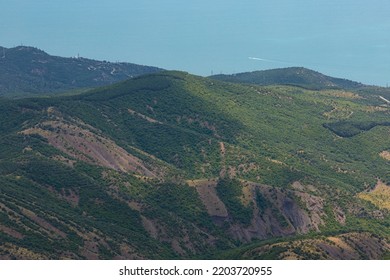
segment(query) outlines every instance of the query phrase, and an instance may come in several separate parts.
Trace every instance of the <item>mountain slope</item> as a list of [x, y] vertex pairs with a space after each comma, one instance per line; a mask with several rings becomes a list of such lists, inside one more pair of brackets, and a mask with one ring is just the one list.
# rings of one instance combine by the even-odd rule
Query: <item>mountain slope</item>
[[39, 49], [31, 47], [20, 46], [12, 48], [1, 48], [0, 69], [0, 96], [30, 96], [36, 94], [44, 94], [69, 91], [80, 88], [90, 88], [110, 84], [128, 79], [130, 77], [161, 71], [161, 69], [154, 67], [144, 66], [128, 63], [114, 63], [103, 61], [99, 61], [83, 58], [65, 58], [56, 56], [52, 56]]
[[310, 89], [354, 89], [364, 86], [360, 83], [351, 81], [344, 79], [330, 77], [315, 71], [301, 67], [289, 67], [291, 68], [286, 68], [267, 70], [242, 73], [231, 75], [214, 75], [209, 78], [230, 82], [254, 84], [261, 85], [292, 85]]
[[[353, 254], [359, 258], [383, 258], [388, 252], [390, 216], [385, 204], [378, 198], [390, 183], [389, 162], [385, 156], [389, 150], [389, 107], [345, 90], [310, 90], [288, 86], [263, 86], [232, 84], [199, 77], [181, 72], [163, 72], [139, 77], [74, 96], [14, 100], [0, 99], [0, 181], [0, 239], [0, 255], [5, 258], [184, 258], [224, 256], [226, 251], [260, 239], [275, 244], [294, 235], [314, 247], [313, 234], [345, 240], [344, 234], [363, 241], [375, 233], [374, 247], [387, 245], [373, 254]], [[351, 251], [359, 249], [356, 241], [349, 244]], [[344, 124], [350, 122], [358, 125], [352, 127]], [[262, 249], [265, 257], [270, 252]], [[367, 122], [376, 126], [366, 127]], [[277, 237], [284, 239], [273, 241]]]

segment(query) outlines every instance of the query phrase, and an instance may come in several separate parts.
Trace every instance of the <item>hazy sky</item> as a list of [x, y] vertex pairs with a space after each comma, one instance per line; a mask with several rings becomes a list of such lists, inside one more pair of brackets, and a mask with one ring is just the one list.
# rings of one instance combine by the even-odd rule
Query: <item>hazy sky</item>
[[[385, 85], [390, 82], [390, 1], [386, 0], [193, 0], [33, 0], [0, 0], [0, 46], [11, 47], [21, 44], [38, 47], [53, 55], [68, 56], [80, 56], [102, 60], [121, 61], [157, 66], [168, 69], [175, 69], [206, 76], [211, 74], [240, 72], [294, 66], [304, 66], [331, 75], [371, 84]], [[248, 59], [253, 56], [264, 60]]]

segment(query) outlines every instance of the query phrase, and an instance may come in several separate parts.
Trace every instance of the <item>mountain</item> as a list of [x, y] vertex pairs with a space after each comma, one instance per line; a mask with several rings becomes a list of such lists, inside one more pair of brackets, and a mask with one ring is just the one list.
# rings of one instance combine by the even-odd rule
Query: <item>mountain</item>
[[230, 82], [263, 85], [292, 85], [310, 89], [356, 89], [362, 87], [363, 84], [345, 79], [335, 78], [327, 76], [315, 71], [301, 67], [292, 67], [286, 68], [268, 70], [249, 72], [241, 73], [230, 75], [214, 75], [209, 78]]
[[374, 94], [363, 94], [344, 89], [311, 90], [293, 86], [263, 86], [228, 83], [174, 71], [166, 71], [141, 76], [112, 85], [94, 89], [78, 95], [41, 98], [0, 99], [0, 257], [4, 259], [161, 259], [184, 258], [246, 258], [250, 259], [273, 258], [334, 258], [379, 259], [388, 258], [390, 253], [390, 210], [389, 206], [390, 168], [389, 106]]
[[82, 88], [83, 89], [106, 85], [125, 80], [129, 78], [144, 74], [157, 72], [163, 70], [158, 68], [128, 63], [113, 63], [105, 61], [98, 61], [80, 57], [68, 58], [52, 56], [34, 47], [19, 46], [14, 48], [0, 48], [0, 96], [15, 96], [20, 97], [63, 92]]
[[312, 70], [301, 67], [288, 67], [290, 68], [285, 68], [257, 71], [240, 73], [229, 75], [215, 75], [208, 77], [212, 79], [234, 83], [240, 83], [266, 86], [273, 85], [286, 85], [295, 86], [311, 90], [323, 90], [327, 89], [342, 90], [347, 90], [355, 92], [373, 101], [381, 96], [390, 99], [390, 88], [386, 87], [372, 86], [349, 80], [340, 78], [331, 77]]

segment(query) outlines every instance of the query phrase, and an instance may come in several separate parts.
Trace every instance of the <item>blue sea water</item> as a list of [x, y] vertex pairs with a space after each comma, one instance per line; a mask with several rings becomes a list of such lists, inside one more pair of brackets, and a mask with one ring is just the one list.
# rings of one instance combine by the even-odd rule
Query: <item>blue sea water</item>
[[390, 82], [390, 2], [386, 0], [267, 0], [244, 0], [240, 1], [226, 0], [199, 0], [193, 1], [163, 0], [94, 0], [40, 0], [34, 1], [24, 0], [12, 1], [0, 0], [0, 45], [10, 47], [22, 44], [35, 46], [55, 55], [70, 56], [80, 55], [86, 57], [104, 60], [123, 61], [187, 71], [191, 73], [205, 76], [220, 73], [232, 73], [295, 66], [302, 66], [330, 75], [383, 86]]

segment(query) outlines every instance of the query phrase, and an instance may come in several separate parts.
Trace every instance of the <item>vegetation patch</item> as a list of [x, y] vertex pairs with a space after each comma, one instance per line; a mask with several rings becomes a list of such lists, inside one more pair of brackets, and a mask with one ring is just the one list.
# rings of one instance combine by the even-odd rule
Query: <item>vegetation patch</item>
[[380, 153], [380, 156], [384, 159], [390, 161], [390, 151], [384, 151]]
[[377, 126], [390, 126], [390, 122], [361, 121], [338, 121], [340, 122], [329, 123], [323, 124], [324, 127], [330, 130], [338, 136], [347, 138], [352, 137], [364, 131], [368, 131]]
[[354, 232], [331, 236], [320, 236], [316, 238], [311, 238], [280, 242], [276, 242], [270, 245], [265, 245], [246, 251], [243, 256], [246, 259], [303, 259], [307, 260], [324, 259], [352, 259], [356, 260], [361, 259], [381, 259], [388, 255], [390, 250], [390, 244], [384, 239], [374, 234], [362, 232]]
[[370, 191], [366, 192], [359, 193], [358, 196], [360, 198], [368, 201], [375, 205], [377, 207], [381, 209], [385, 209], [390, 210], [390, 186], [389, 186], [384, 183], [380, 181], [378, 181], [378, 182], [374, 189]]
[[225, 205], [217, 195], [216, 187], [218, 181], [213, 179], [204, 179], [202, 180], [191, 180], [187, 181], [189, 185], [195, 187], [198, 193], [199, 197], [204, 205], [209, 215], [213, 217], [221, 217], [228, 218], [228, 211]]
[[241, 223], [245, 225], [249, 225], [253, 216], [253, 210], [250, 205], [246, 206], [242, 203], [241, 198], [243, 196], [242, 187], [241, 183], [238, 180], [234, 179], [220, 178], [218, 182], [216, 187], [217, 193], [220, 198], [226, 206], [230, 215], [233, 219], [233, 220]]

